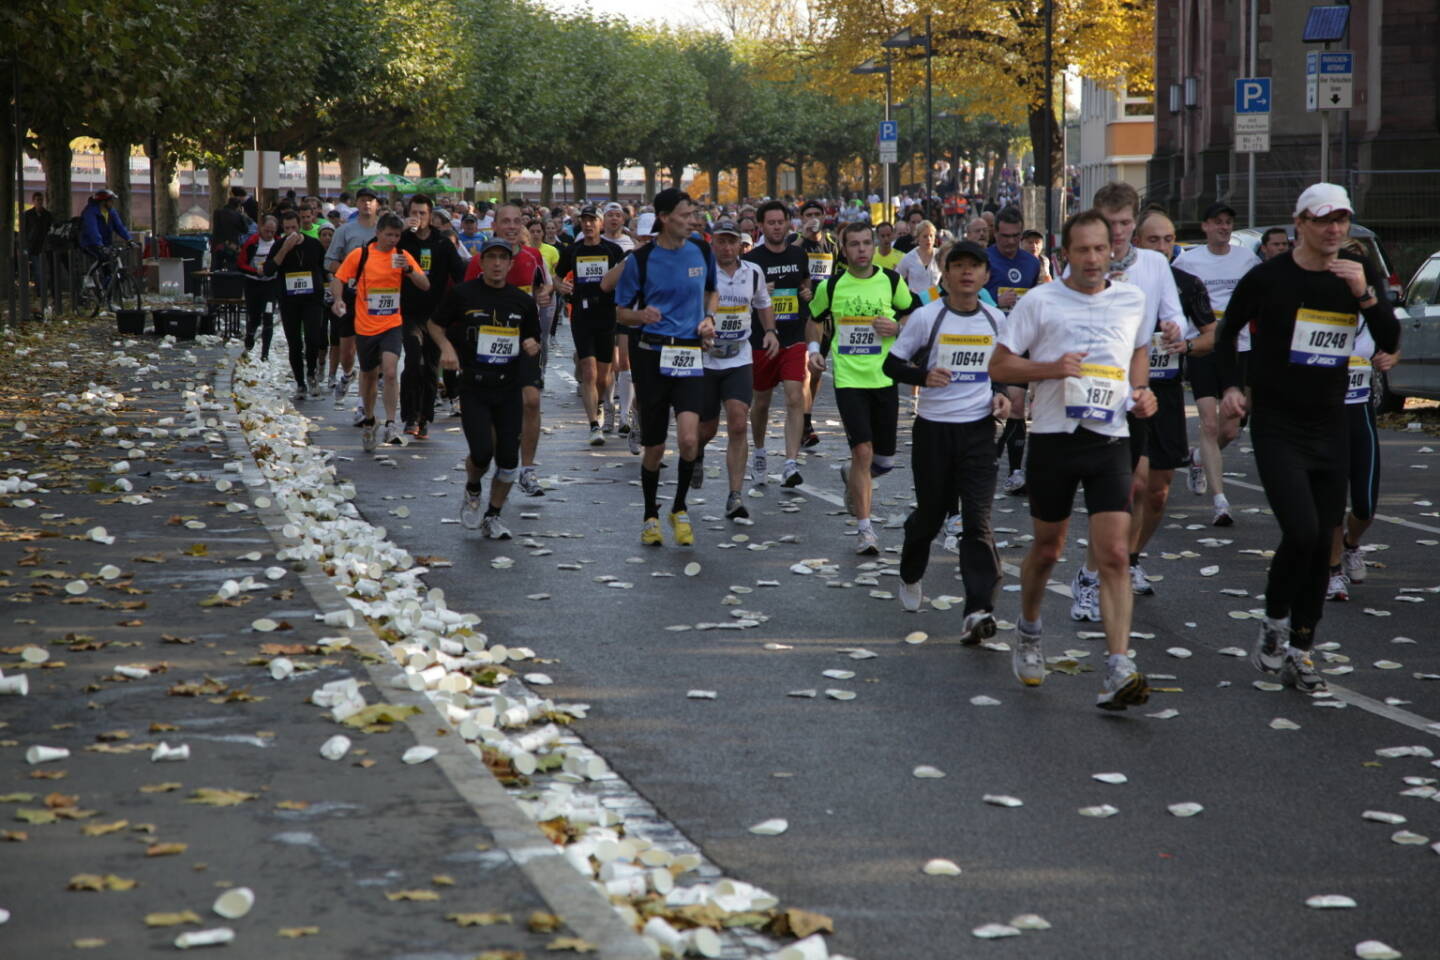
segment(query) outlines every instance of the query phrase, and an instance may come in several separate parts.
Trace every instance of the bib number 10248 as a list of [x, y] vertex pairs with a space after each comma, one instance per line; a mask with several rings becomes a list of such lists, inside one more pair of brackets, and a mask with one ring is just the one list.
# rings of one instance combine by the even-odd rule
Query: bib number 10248
[[1291, 364], [1332, 368], [1348, 365], [1356, 330], [1356, 315], [1302, 308], [1296, 314], [1289, 357]]

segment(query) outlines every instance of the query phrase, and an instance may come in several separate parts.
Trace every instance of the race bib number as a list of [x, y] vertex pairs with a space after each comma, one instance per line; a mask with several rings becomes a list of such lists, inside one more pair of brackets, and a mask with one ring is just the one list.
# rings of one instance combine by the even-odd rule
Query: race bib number
[[1161, 334], [1155, 334], [1152, 338], [1149, 356], [1150, 380], [1169, 380], [1178, 378], [1180, 373], [1180, 364], [1179, 355], [1170, 353], [1163, 348]]
[[1348, 364], [1348, 370], [1349, 374], [1345, 402], [1349, 404], [1365, 403], [1370, 399], [1373, 370], [1371, 361], [1367, 358], [1356, 356], [1350, 356]]
[[253, 258], [252, 262], [253, 268], [257, 274], [259, 273], [263, 273], [263, 268], [267, 259], [267, 255], [258, 255]]
[[777, 322], [794, 321], [800, 319], [799, 298], [799, 291], [794, 288], [775, 289], [772, 295], [772, 305]]
[[660, 371], [663, 376], [672, 377], [695, 377], [703, 375], [703, 364], [700, 346], [667, 345], [662, 348], [660, 360]]
[[939, 344], [938, 359], [939, 365], [949, 370], [951, 383], [981, 383], [989, 381], [988, 366], [994, 346], [994, 338], [989, 335], [961, 335], [941, 334], [938, 339]]
[[1299, 365], [1335, 368], [1347, 364], [1353, 346], [1356, 329], [1356, 315], [1300, 308], [1296, 315], [1290, 353], [1290, 363]]
[[576, 283], [599, 283], [603, 278], [608, 268], [608, 258], [601, 256], [584, 256], [576, 258], [575, 271]]
[[837, 321], [837, 353], [844, 355], [859, 356], [878, 355], [882, 350], [882, 339], [873, 326], [873, 317], [840, 317]]
[[1065, 416], [1070, 419], [1111, 424], [1123, 408], [1126, 397], [1125, 385], [1126, 379], [1125, 371], [1120, 368], [1096, 364], [1082, 364], [1080, 377], [1065, 378]]
[[300, 295], [313, 293], [315, 289], [312, 272], [305, 272], [285, 273], [284, 278], [285, 291], [287, 295]]
[[738, 341], [746, 338], [750, 331], [750, 311], [746, 305], [733, 306], [719, 305], [715, 317], [715, 338], [720, 341]]
[[834, 258], [833, 254], [821, 252], [812, 252], [807, 254], [810, 278], [815, 281], [821, 281], [829, 278], [833, 270]]
[[421, 248], [419, 260], [422, 271], [428, 274], [432, 267], [432, 252], [430, 248]]
[[1022, 298], [1024, 294], [1028, 292], [1028, 288], [1016, 287], [1002, 287], [997, 287], [997, 293], [1002, 296], [1008, 292], [1014, 294], [1017, 302]]
[[511, 362], [519, 355], [519, 329], [512, 327], [483, 325], [478, 329], [476, 358], [479, 362], [487, 364], [503, 364]]
[[368, 288], [366, 295], [366, 305], [369, 315], [373, 317], [384, 316], [392, 316], [399, 313], [399, 304], [400, 294], [399, 287], [393, 288]]

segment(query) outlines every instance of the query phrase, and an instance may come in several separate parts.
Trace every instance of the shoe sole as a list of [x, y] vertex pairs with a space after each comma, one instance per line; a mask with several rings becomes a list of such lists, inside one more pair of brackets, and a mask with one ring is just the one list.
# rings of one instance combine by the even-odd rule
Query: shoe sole
[[1230, 515], [1226, 514], [1214, 519], [1212, 526], [1219, 527], [1228, 527], [1233, 526], [1234, 522], [1233, 518]]
[[991, 618], [978, 623], [972, 630], [962, 634], [961, 643], [966, 646], [977, 646], [985, 640], [992, 638], [997, 633], [997, 625], [995, 619]]
[[1130, 677], [1120, 689], [1109, 695], [1107, 699], [1097, 700], [1097, 707], [1107, 710], [1120, 711], [1132, 706], [1141, 706], [1148, 702], [1150, 691], [1145, 676], [1139, 672]]
[[1016, 677], [1025, 687], [1038, 687], [1044, 684], [1044, 677], [1036, 678], [1031, 678], [1022, 676], [1017, 672], [1015, 672]]
[[876, 556], [880, 553], [878, 546], [868, 545], [857, 549], [856, 555], [861, 556]]
[[733, 512], [727, 512], [726, 518], [731, 520], [743, 518], [748, 520], [749, 516], [748, 510], [743, 506], [741, 506], [736, 508]]
[[1092, 615], [1087, 611], [1081, 611], [1077, 614], [1076, 608], [1072, 607], [1070, 614], [1072, 621], [1079, 622], [1089, 622], [1096, 623], [1101, 622], [1102, 618], [1099, 614]]

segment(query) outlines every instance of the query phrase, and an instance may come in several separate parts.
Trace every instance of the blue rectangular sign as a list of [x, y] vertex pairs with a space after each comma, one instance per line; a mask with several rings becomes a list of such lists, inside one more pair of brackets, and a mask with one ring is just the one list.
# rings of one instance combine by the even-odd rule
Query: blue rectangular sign
[[1235, 98], [1234, 109], [1236, 114], [1262, 114], [1271, 112], [1271, 78], [1264, 77], [1237, 78], [1235, 82]]
[[898, 140], [898, 121], [881, 121], [879, 128], [879, 139], [882, 143], [888, 141], [893, 142]]
[[1328, 74], [1353, 74], [1353, 52], [1319, 52], [1319, 72], [1322, 76]]

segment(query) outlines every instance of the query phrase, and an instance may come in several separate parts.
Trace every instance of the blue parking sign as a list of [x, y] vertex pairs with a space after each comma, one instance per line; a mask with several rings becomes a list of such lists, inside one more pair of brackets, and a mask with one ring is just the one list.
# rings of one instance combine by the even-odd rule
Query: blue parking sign
[[1237, 78], [1235, 82], [1235, 97], [1234, 110], [1236, 114], [1267, 114], [1271, 112], [1271, 77], [1255, 77], [1253, 78]]

